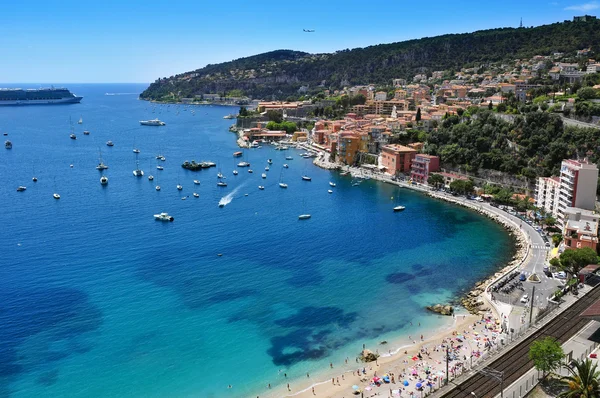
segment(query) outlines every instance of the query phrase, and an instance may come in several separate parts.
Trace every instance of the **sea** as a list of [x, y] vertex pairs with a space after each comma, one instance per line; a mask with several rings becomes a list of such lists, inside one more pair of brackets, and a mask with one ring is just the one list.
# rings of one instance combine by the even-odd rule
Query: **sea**
[[[0, 263], [0, 397], [269, 397], [268, 383], [274, 388], [289, 383], [294, 387], [324, 380], [357, 366], [354, 359], [363, 347], [388, 353], [408, 343], [408, 335], [428, 334], [450, 325], [452, 319], [426, 312], [425, 305], [448, 302], [505, 263], [513, 254], [513, 241], [501, 227], [479, 214], [403, 188], [371, 180], [358, 181], [314, 166], [311, 159], [300, 158], [300, 150], [277, 151], [270, 145], [245, 150], [243, 158], [234, 158], [237, 137], [227, 129], [235, 121], [222, 118], [238, 108], [219, 106], [158, 105], [137, 99], [145, 84], [70, 84], [66, 87], [84, 99], [76, 105], [0, 107], [0, 132], [13, 142], [13, 149], [0, 148], [0, 243], [3, 251]], [[180, 167], [184, 161], [215, 161], [217, 167], [193, 172]], [[159, 118], [167, 124], [161, 127], [140, 126], [139, 120]], [[169, 212], [174, 222], [155, 221], [153, 214]], [[227, 187], [217, 187], [217, 172], [224, 174]], [[254, 172], [235, 166], [242, 159], [250, 163]], [[100, 158], [110, 167], [102, 173], [95, 168]], [[145, 176], [138, 178], [131, 172], [139, 166]], [[106, 187], [100, 184], [101, 173], [110, 178]], [[399, 203], [407, 208], [402, 212], [391, 211]], [[298, 220], [299, 214], [312, 214], [309, 220]], [[280, 180], [288, 184], [287, 190], [278, 186]], [[68, 138], [73, 130], [78, 139]], [[15, 191], [22, 184], [27, 191]]]

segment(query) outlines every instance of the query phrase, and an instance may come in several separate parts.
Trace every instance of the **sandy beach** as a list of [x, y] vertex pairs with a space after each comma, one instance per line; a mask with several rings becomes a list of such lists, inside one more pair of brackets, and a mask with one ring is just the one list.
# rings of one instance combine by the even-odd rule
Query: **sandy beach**
[[[311, 375], [301, 382], [296, 379], [289, 384], [289, 391], [286, 385], [266, 391], [258, 397], [293, 397], [297, 398], [320, 397], [371, 397], [375, 396], [394, 397], [405, 397], [418, 396], [439, 388], [446, 376], [446, 348], [449, 352], [448, 368], [451, 375], [460, 374], [464, 369], [468, 369], [484, 356], [487, 349], [498, 342], [500, 327], [497, 317], [491, 312], [482, 315], [462, 314], [454, 315], [453, 326], [432, 336], [427, 336], [428, 329], [424, 328], [422, 336], [411, 336], [413, 343], [400, 349], [393, 355], [383, 355], [373, 362], [356, 362], [356, 358], [348, 358], [344, 364], [332, 364], [333, 372], [337, 366], [341, 370], [332, 378], [324, 380]], [[385, 352], [388, 345], [379, 345], [376, 350]]]

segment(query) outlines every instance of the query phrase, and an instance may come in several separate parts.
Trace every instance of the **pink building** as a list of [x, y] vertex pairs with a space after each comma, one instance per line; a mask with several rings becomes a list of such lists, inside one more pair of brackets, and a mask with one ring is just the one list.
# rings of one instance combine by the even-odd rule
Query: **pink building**
[[439, 171], [439, 157], [425, 154], [417, 154], [412, 162], [411, 169], [411, 179], [415, 182], [422, 183], [426, 183], [430, 173], [433, 172]]
[[411, 163], [415, 156], [417, 151], [411, 148], [402, 145], [394, 144], [382, 146], [381, 151], [382, 163], [387, 173], [393, 175], [400, 173], [408, 173], [411, 169]]

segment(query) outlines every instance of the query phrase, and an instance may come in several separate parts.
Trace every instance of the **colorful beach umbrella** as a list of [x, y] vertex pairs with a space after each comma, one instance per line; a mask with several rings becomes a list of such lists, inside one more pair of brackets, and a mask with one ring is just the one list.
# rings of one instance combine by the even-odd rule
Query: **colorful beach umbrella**
[[354, 390], [358, 390], [359, 388], [359, 386], [357, 385], [353, 385], [352, 388]]
[[404, 382], [403, 380], [403, 385], [406, 386], [410, 385], [409, 384], [409, 383], [406, 379]]

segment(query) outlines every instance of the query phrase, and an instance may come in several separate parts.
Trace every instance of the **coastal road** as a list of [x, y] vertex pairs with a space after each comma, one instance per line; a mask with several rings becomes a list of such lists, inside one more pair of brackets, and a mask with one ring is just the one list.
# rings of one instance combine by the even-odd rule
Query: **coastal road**
[[564, 124], [570, 125], [578, 127], [590, 128], [594, 128], [599, 129], [600, 127], [599, 125], [597, 125], [590, 123], [582, 122], [574, 119], [568, 118], [565, 117], [561, 115], [561, 118]]
[[[489, 364], [487, 367], [503, 373], [503, 385], [507, 387], [532, 368], [533, 364], [528, 355], [530, 345], [538, 339], [551, 336], [563, 344], [579, 331], [585, 328], [592, 320], [579, 317], [581, 313], [600, 298], [600, 287], [596, 286], [586, 295], [577, 300], [563, 312], [555, 317], [545, 325], [536, 330], [530, 335], [511, 349]], [[498, 381], [475, 371], [463, 382], [456, 384], [451, 383], [446, 391], [441, 391], [441, 398], [463, 398], [475, 396], [481, 398], [487, 397], [491, 398], [500, 393], [500, 386]]]

